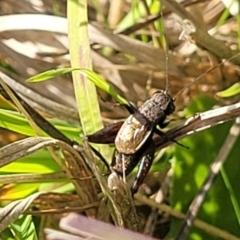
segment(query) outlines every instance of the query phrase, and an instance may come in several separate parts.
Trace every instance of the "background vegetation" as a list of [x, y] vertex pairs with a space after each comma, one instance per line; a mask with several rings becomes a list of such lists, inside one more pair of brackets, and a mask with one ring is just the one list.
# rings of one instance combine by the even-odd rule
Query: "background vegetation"
[[[87, 216], [146, 234], [159, 239], [240, 239], [239, 174], [239, 120], [232, 120], [239, 115], [238, 97], [239, 87], [238, 83], [240, 58], [238, 54], [239, 44], [239, 21], [237, 5], [224, 5], [223, 1], [182, 1], [180, 5], [177, 1], [141, 0], [84, 1], [62, 0], [23, 1], [3, 0], [0, 3], [1, 14], [0, 19], [0, 72], [2, 97], [0, 97], [0, 181], [1, 185], [0, 194], [0, 232], [0, 239], [46, 239], [45, 228], [59, 229], [59, 220], [69, 212], [80, 212]], [[127, 187], [120, 182], [116, 191], [110, 191], [107, 186], [107, 176], [103, 175], [107, 171], [102, 162], [93, 155], [83, 136], [94, 132], [103, 126], [124, 119], [129, 115], [125, 109], [115, 103], [130, 101], [139, 105], [158, 89], [167, 89], [176, 100], [176, 111], [170, 116], [171, 122], [166, 131], [174, 129], [176, 139], [185, 138], [180, 142], [189, 147], [189, 150], [168, 142], [159, 144], [154, 163], [145, 182], [133, 200]], [[6, 88], [3, 82], [7, 83], [10, 87], [69, 139], [81, 143], [76, 151], [64, 137], [55, 135], [50, 131], [40, 131], [38, 120], [39, 116], [31, 116]], [[194, 116], [200, 112], [207, 112], [206, 116], [210, 116], [208, 110], [225, 107], [230, 106], [223, 114], [219, 111], [217, 122], [223, 124], [216, 126], [205, 122], [183, 133], [175, 131], [187, 117]], [[103, 231], [106, 227], [93, 222], [88, 222], [84, 228], [85, 236], [94, 236], [98, 239], [140, 239], [139, 235], [121, 235], [125, 232], [110, 235], [116, 231], [112, 226]], [[184, 216], [190, 209], [199, 210], [197, 218], [187, 237], [180, 231]], [[196, 202], [192, 202], [207, 181], [209, 188], [206, 192], [202, 206]], [[113, 147], [94, 145], [110, 163]], [[73, 219], [67, 223], [78, 229], [88, 220]], [[128, 178], [128, 186], [132, 185], [136, 170]], [[46, 81], [36, 75], [49, 70], [55, 70], [43, 74]], [[210, 182], [215, 169], [217, 174], [215, 181]], [[224, 165], [216, 171], [216, 162]], [[75, 70], [72, 68], [82, 68], [82, 74]], [[6, 90], [11, 101], [4, 96]], [[47, 234], [49, 239], [56, 239], [49, 235], [51, 231]], [[230, 90], [221, 92], [231, 86]], [[92, 70], [100, 75], [95, 75]], [[221, 64], [224, 59], [228, 60]]]

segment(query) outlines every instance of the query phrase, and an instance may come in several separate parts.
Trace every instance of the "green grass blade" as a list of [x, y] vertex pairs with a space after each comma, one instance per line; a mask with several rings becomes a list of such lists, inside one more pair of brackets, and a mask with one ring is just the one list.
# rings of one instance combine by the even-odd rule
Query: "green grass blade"
[[112, 96], [120, 103], [124, 104], [128, 104], [128, 102], [115, 91], [114, 90], [109, 83], [93, 71], [88, 69], [78, 68], [60, 68], [62, 69], [58, 69], [46, 71], [36, 75], [32, 77], [27, 80], [29, 82], [39, 82], [51, 79], [58, 76], [75, 71], [77, 71], [81, 73], [86, 75], [87, 79], [93, 83], [94, 83], [94, 85], [106, 92]]
[[[88, 34], [88, 30], [87, 1], [79, 0], [68, 0], [67, 5], [68, 25], [70, 48], [71, 66], [74, 68], [85, 68], [91, 70], [92, 66], [90, 54], [90, 47]], [[76, 98], [80, 116], [81, 122], [83, 128], [84, 134], [89, 134], [94, 132], [98, 130], [103, 127], [100, 112], [96, 90], [94, 84], [90, 82], [78, 72], [74, 71], [72, 73]]]
[[224, 90], [217, 93], [216, 96], [219, 97], [223, 98], [232, 97], [240, 93], [240, 82], [238, 82], [234, 84], [228, 88]]
[[229, 193], [230, 198], [235, 212], [238, 223], [239, 227], [240, 225], [240, 209], [238, 197], [236, 195], [230, 180], [229, 179], [228, 175], [223, 166], [220, 171], [226, 187]]
[[[36, 136], [36, 133], [29, 124], [27, 120], [20, 114], [18, 112], [2, 109], [0, 109], [0, 127], [19, 133], [28, 136]], [[62, 132], [67, 136], [72, 139], [76, 139], [79, 140], [79, 134], [83, 134], [80, 128], [78, 127], [72, 126], [63, 122], [54, 120], [50, 121], [56, 128]]]

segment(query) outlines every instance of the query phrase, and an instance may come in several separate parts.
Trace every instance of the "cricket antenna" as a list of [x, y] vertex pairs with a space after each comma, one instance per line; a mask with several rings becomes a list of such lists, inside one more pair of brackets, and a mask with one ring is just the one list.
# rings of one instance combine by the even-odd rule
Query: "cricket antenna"
[[163, 31], [162, 33], [164, 37], [162, 41], [162, 45], [164, 50], [165, 56], [165, 80], [166, 78], [165, 85], [165, 91], [167, 94], [169, 87], [169, 76], [168, 74], [169, 70], [169, 65], [168, 67], [169, 61], [168, 49], [169, 50], [168, 44], [166, 40], [166, 35], [163, 19], [162, 5], [161, 4], [160, 16], [162, 20], [162, 27]]
[[165, 50], [165, 72], [166, 70], [165, 75], [166, 81], [165, 92], [168, 92], [169, 86], [169, 80], [168, 69], [169, 71], [168, 65], [169, 61], [168, 50], [169, 50], [167, 45], [166, 43]]
[[204, 76], [205, 76], [209, 73], [213, 71], [217, 68], [223, 65], [227, 62], [228, 62], [233, 59], [239, 55], [240, 55], [240, 53], [238, 53], [228, 59], [225, 60], [218, 64], [202, 74], [196, 78], [190, 83], [188, 84], [184, 87], [175, 95], [174, 100], [186, 89], [190, 87], [192, 85], [198, 81]]

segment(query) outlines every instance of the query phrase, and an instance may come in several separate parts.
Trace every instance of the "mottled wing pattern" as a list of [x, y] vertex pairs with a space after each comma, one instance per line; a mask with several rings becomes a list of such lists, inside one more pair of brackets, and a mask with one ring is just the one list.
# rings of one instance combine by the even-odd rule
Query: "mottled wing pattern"
[[116, 149], [120, 152], [126, 154], [133, 154], [146, 142], [142, 139], [146, 139], [151, 133], [152, 129], [150, 129], [141, 123], [133, 116], [135, 115], [130, 115], [124, 123], [118, 133], [115, 140]]

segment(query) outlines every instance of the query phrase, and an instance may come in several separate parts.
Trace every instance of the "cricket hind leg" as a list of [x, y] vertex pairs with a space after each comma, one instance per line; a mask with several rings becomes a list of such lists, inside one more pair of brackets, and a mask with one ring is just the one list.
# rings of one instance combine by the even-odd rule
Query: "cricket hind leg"
[[170, 120], [165, 120], [165, 121], [158, 124], [160, 127], [160, 128], [164, 128], [168, 126], [170, 122]]
[[[113, 144], [117, 135], [117, 134], [124, 122], [125, 121], [120, 121], [109, 125], [98, 131], [92, 134], [88, 135], [87, 134], [88, 141], [92, 143], [105, 144]], [[137, 107], [132, 103], [130, 101], [129, 105], [125, 104], [121, 104], [132, 114], [138, 111]]]
[[105, 144], [113, 144], [115, 140], [117, 134], [119, 130], [124, 122], [122, 121], [120, 121], [112, 124], [98, 131], [93, 134], [89, 135], [87, 135], [88, 141], [92, 143]]
[[97, 157], [103, 162], [106, 167], [108, 171], [109, 173], [110, 171], [110, 167], [108, 163], [104, 157], [102, 156], [100, 152], [95, 149], [95, 148], [90, 145], [91, 150], [92, 150]]
[[140, 186], [143, 182], [151, 167], [154, 157], [155, 148], [155, 144], [153, 140], [151, 139], [148, 144], [145, 145], [145, 149], [146, 149], [143, 153], [140, 159], [139, 164], [138, 170], [133, 184], [131, 188], [131, 191], [133, 195], [137, 192]]

